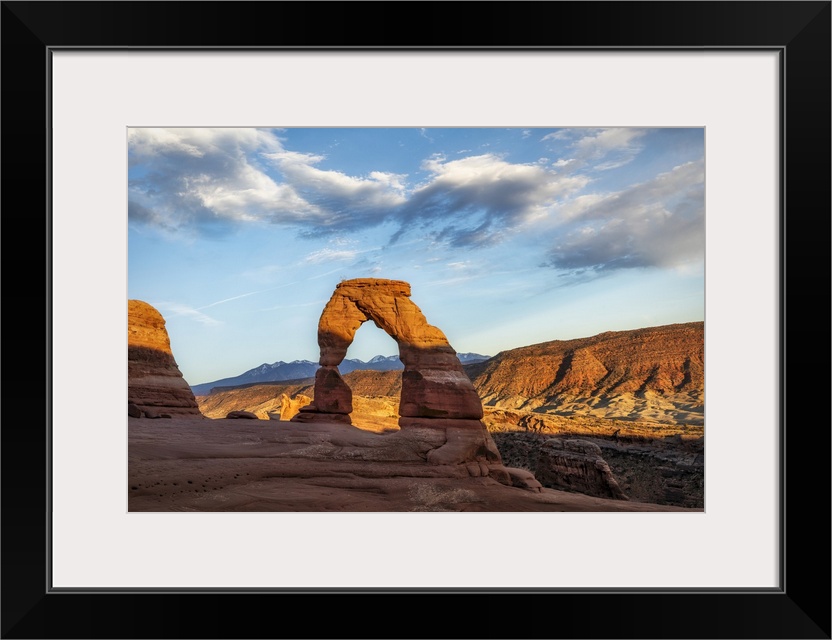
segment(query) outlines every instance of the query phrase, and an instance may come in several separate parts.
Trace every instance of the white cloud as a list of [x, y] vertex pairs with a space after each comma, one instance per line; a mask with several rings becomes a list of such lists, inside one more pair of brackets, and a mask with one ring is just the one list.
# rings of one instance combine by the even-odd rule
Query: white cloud
[[324, 262], [337, 261], [346, 261], [354, 259], [359, 252], [355, 250], [325, 248], [311, 253], [304, 259], [304, 262], [309, 263], [316, 264]]
[[372, 247], [364, 249], [350, 248], [354, 243], [341, 238], [337, 238], [331, 242], [331, 246], [312, 252], [304, 258], [304, 263], [317, 264], [326, 262], [343, 261], [348, 261], [356, 259], [360, 254], [364, 254], [379, 251], [382, 247]]
[[404, 209], [406, 221], [419, 220], [439, 228], [439, 238], [448, 240], [455, 245], [485, 245], [500, 241], [504, 234], [544, 215], [546, 210], [561, 199], [585, 186], [589, 179], [582, 176], [562, 175], [536, 164], [512, 164], [493, 154], [485, 154], [448, 161], [440, 156], [435, 156], [423, 162], [422, 168], [431, 174], [428, 180], [413, 191]]
[[574, 158], [557, 160], [553, 165], [565, 170], [575, 170], [588, 167], [598, 171], [604, 171], [620, 167], [632, 161], [643, 148], [641, 139], [647, 131], [640, 128], [606, 128], [604, 129], [564, 129], [545, 135], [540, 141], [570, 141], [567, 146]]
[[182, 316], [208, 326], [214, 326], [222, 324], [222, 322], [203, 313], [197, 309], [180, 303], [170, 302], [160, 302], [151, 304], [161, 311], [166, 319], [171, 319], [178, 316]]
[[644, 130], [632, 128], [612, 128], [602, 130], [583, 136], [570, 146], [578, 152], [579, 157], [594, 159], [604, 157], [612, 151], [629, 150], [640, 148], [635, 142], [645, 134]]
[[561, 226], [549, 255], [551, 265], [564, 269], [585, 269], [604, 270], [638, 267], [675, 267], [704, 260], [704, 163], [699, 161], [681, 165], [648, 181], [612, 194], [586, 194], [557, 209]]
[[391, 208], [404, 201], [404, 176], [376, 171], [365, 177], [349, 176], [340, 172], [322, 170], [314, 166], [324, 160], [323, 156], [287, 150], [272, 131], [257, 129], [155, 129], [136, 128], [128, 130], [129, 158], [132, 169], [129, 191], [130, 219], [172, 231], [194, 226], [206, 229], [216, 225], [255, 222], [302, 225], [311, 233], [377, 224]]
[[571, 138], [574, 134], [571, 133], [572, 130], [565, 129], [561, 129], [554, 132], [548, 134], [542, 137], [540, 141], [559, 140], [567, 140]]
[[317, 224], [335, 229], [372, 225], [382, 221], [389, 211], [405, 201], [405, 176], [381, 171], [371, 171], [367, 177], [354, 177], [338, 171], [318, 169], [315, 165], [324, 159], [320, 156], [288, 151], [280, 151], [263, 155], [277, 168], [294, 190], [324, 214]]
[[[685, 164], [655, 178], [616, 193], [585, 193], [592, 182], [587, 170], [606, 170], [630, 162], [641, 151], [644, 130], [629, 128], [559, 130], [544, 136], [562, 157], [551, 162], [543, 157], [528, 163], [513, 163], [493, 152], [449, 159], [439, 152], [424, 160], [421, 167], [427, 176], [419, 185], [408, 184], [407, 175], [375, 170], [358, 176], [326, 168], [326, 156], [287, 149], [273, 131], [252, 129], [129, 129], [131, 173], [129, 191], [131, 222], [174, 231], [187, 228], [223, 231], [223, 225], [253, 223], [293, 225], [301, 235], [337, 234], [326, 247], [304, 257], [305, 264], [346, 263], [373, 249], [359, 249], [348, 240], [350, 232], [390, 222], [395, 243], [408, 230], [418, 227], [421, 239], [454, 248], [493, 245], [527, 229], [555, 229], [557, 240], [548, 262], [563, 268], [613, 268], [617, 266], [674, 265], [701, 254], [704, 169], [701, 162]], [[261, 279], [271, 275], [264, 270]]]
[[129, 187], [129, 212], [132, 219], [174, 230], [193, 225], [211, 225], [283, 218], [296, 221], [323, 216], [319, 209], [304, 200], [290, 184], [279, 183], [265, 173], [260, 163], [261, 154], [276, 152], [282, 148], [279, 139], [271, 132], [257, 129], [219, 128], [167, 129], [133, 128], [128, 130], [129, 160], [133, 170]]

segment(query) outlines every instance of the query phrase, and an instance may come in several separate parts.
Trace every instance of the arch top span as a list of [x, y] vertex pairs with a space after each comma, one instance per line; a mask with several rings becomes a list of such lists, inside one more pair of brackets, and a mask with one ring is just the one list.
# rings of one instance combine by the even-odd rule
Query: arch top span
[[399, 347], [400, 355], [405, 365], [416, 358], [418, 350], [431, 349], [450, 355], [448, 365], [457, 358], [442, 330], [429, 324], [421, 310], [410, 300], [411, 290], [409, 283], [397, 280], [363, 278], [343, 281], [337, 285], [319, 320], [318, 339], [320, 350], [320, 365], [325, 366], [337, 366], [342, 362], [358, 328], [365, 322], [370, 320], [394, 339]]

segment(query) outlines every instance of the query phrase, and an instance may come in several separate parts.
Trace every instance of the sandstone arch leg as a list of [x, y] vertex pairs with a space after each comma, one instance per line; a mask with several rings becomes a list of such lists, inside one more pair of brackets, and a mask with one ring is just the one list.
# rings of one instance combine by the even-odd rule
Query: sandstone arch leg
[[399, 412], [401, 429], [416, 433], [423, 429], [440, 430], [444, 435], [444, 443], [428, 453], [427, 460], [432, 463], [466, 465], [471, 475], [493, 475], [510, 484], [498, 451], [481, 420], [483, 413], [482, 404], [456, 353], [441, 330], [429, 324], [420, 309], [410, 299], [410, 285], [403, 281], [379, 279], [354, 279], [340, 282], [321, 314], [318, 330], [321, 366], [316, 375], [314, 399], [292, 419], [299, 422], [336, 421], [351, 424], [352, 394], [336, 368], [344, 359], [357, 330], [364, 322], [371, 320], [395, 340], [404, 366]]

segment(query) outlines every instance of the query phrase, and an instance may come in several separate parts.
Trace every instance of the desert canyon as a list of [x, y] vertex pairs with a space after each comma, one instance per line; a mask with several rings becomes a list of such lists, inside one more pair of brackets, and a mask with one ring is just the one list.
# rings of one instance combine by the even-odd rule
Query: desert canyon
[[[411, 298], [410, 284], [398, 280], [358, 279], [340, 282], [323, 310], [318, 326], [319, 362], [313, 378], [216, 387], [196, 396], [180, 373], [161, 314], [148, 303], [131, 299], [128, 304], [128, 506], [130, 511], [471, 511], [700, 511], [704, 509], [704, 326], [699, 322], [600, 334], [594, 337], [519, 347], [464, 366], [442, 330], [430, 324]], [[342, 375], [340, 370], [357, 330], [368, 321], [389, 334], [397, 344], [403, 370], [358, 370]]]

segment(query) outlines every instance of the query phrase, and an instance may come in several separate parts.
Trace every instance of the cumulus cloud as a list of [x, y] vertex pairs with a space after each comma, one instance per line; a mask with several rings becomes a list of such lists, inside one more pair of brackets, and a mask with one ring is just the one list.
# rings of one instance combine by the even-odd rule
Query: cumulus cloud
[[563, 206], [560, 211], [561, 228], [556, 231], [556, 240], [549, 253], [547, 264], [565, 270], [591, 269], [596, 272], [616, 269], [640, 267], [672, 267], [704, 259], [704, 166], [702, 160], [681, 165], [648, 181], [615, 193], [584, 195]]
[[132, 220], [149, 223], [173, 231], [187, 227], [229, 224], [281, 216], [297, 221], [322, 215], [311, 204], [303, 200], [290, 184], [279, 184], [265, 173], [257, 163], [258, 153], [280, 150], [280, 141], [270, 132], [253, 129], [171, 129], [133, 128], [128, 130], [129, 161], [132, 168], [128, 196], [128, 213]]
[[326, 215], [317, 221], [319, 228], [335, 231], [343, 229], [366, 227], [382, 222], [391, 210], [405, 201], [405, 176], [386, 172], [373, 171], [366, 177], [354, 177], [338, 171], [318, 169], [315, 165], [322, 161], [323, 157], [315, 155], [282, 150], [264, 155], [279, 171], [305, 202], [309, 202], [319, 211]]
[[133, 128], [128, 131], [129, 159], [131, 170], [128, 212], [131, 220], [172, 231], [188, 227], [205, 229], [213, 225], [259, 222], [300, 225], [323, 232], [378, 223], [389, 209], [403, 201], [402, 176], [375, 171], [366, 177], [355, 177], [315, 167], [324, 157], [286, 150], [274, 132], [256, 129], [171, 129]]
[[[704, 242], [704, 170], [702, 161], [688, 163], [616, 193], [590, 192], [589, 188], [603, 183], [599, 174], [632, 161], [642, 151], [645, 130], [632, 128], [560, 129], [541, 138], [550, 150], [530, 162], [518, 163], [496, 153], [459, 151], [450, 159], [437, 153], [422, 162], [421, 182], [410, 181], [406, 175], [377, 170], [355, 175], [327, 168], [325, 155], [288, 149], [274, 130], [244, 129], [129, 129], [129, 213], [131, 222], [174, 232], [185, 229], [220, 233], [233, 224], [267, 223], [291, 226], [301, 235], [328, 235], [329, 245], [304, 257], [306, 264], [345, 263], [359, 259], [361, 254], [382, 248], [362, 249], [344, 240], [357, 231], [389, 223], [391, 241], [400, 251], [402, 235], [417, 228], [420, 240], [454, 249], [492, 246], [526, 230], [545, 230], [553, 237], [544, 264], [574, 273], [584, 270], [590, 273], [620, 268], [675, 266], [702, 257]], [[449, 269], [460, 269], [462, 262], [450, 264]]]
[[449, 161], [439, 155], [424, 162], [422, 168], [429, 173], [429, 179], [413, 191], [403, 209], [405, 221], [412, 223], [418, 221], [438, 226], [437, 239], [449, 241], [454, 246], [482, 246], [498, 242], [504, 233], [542, 215], [561, 198], [585, 186], [588, 181], [587, 177], [562, 175], [535, 164], [512, 164], [493, 154], [485, 154]]

